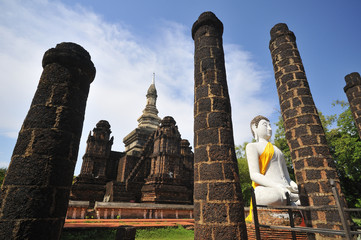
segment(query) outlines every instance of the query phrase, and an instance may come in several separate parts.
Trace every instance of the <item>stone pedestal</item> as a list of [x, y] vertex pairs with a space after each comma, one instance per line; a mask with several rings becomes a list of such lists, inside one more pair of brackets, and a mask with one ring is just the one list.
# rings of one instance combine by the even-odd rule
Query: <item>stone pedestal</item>
[[[272, 209], [267, 209], [257, 208], [258, 214], [259, 224], [265, 225], [280, 226], [290, 226], [289, 216], [288, 211], [284, 210]], [[290, 231], [283, 230], [279, 230], [264, 228], [260, 228], [261, 239], [276, 240], [283, 240], [292, 239], [292, 235]], [[304, 226], [303, 218], [301, 212], [297, 211], [293, 211], [294, 223], [295, 226]], [[256, 239], [255, 226], [253, 222], [251, 223], [247, 222], [248, 239]], [[296, 232], [296, 238], [299, 240], [307, 240], [308, 238], [306, 233]]]
[[97, 201], [103, 201], [104, 196], [105, 192], [105, 182], [95, 182], [93, 179], [85, 182], [77, 182], [72, 186], [70, 198], [71, 200], [84, 201], [89, 201], [93, 204]]
[[164, 203], [185, 204], [191, 204], [192, 202], [192, 191], [188, 189], [184, 186], [179, 186], [172, 184], [147, 184], [143, 186], [142, 191], [142, 197], [141, 201], [147, 203]]
[[[269, 225], [286, 226], [290, 226], [290, 223], [288, 211], [284, 210], [272, 209], [267, 209], [257, 208], [259, 222], [260, 224]], [[302, 215], [300, 211], [293, 211], [293, 215], [294, 221], [295, 226], [299, 226], [302, 224], [304, 224]]]
[[132, 182], [133, 183], [128, 183], [128, 188], [126, 188], [126, 183], [124, 182], [111, 181], [106, 184], [106, 191], [103, 202], [139, 202], [141, 197], [141, 188], [143, 185], [142, 183]]

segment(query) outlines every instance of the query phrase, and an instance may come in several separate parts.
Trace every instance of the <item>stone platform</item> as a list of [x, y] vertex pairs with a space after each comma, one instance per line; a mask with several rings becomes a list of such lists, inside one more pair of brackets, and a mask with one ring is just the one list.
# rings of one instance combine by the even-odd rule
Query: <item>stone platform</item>
[[[263, 225], [282, 226], [290, 226], [289, 214], [288, 214], [287, 210], [267, 209], [257, 208], [259, 224]], [[284, 230], [280, 230], [265, 228], [260, 227], [260, 231], [261, 239], [276, 240], [292, 239], [292, 235], [290, 231]], [[299, 211], [293, 211], [294, 223], [295, 226], [304, 226], [303, 217]], [[254, 223], [246, 222], [247, 227], [248, 239], [256, 239], [255, 227]], [[307, 240], [308, 238], [306, 233], [296, 232], [296, 240]], [[248, 216], [248, 210], [247, 213]]]
[[185, 228], [189, 229], [193, 229], [194, 223], [194, 219], [120, 219], [122, 220], [116, 219], [66, 219], [64, 226], [64, 228], [115, 228], [121, 226], [132, 226], [138, 228], [147, 228], [170, 227], [178, 227], [176, 226], [181, 225]]
[[122, 202], [95, 202], [94, 209], [88, 208], [90, 202], [76, 201], [70, 201], [67, 214], [67, 219], [82, 219], [86, 218], [107, 219], [193, 219], [193, 205], [167, 204], [136, 203]]
[[[261, 239], [274, 240], [288, 240], [292, 239], [292, 235], [290, 231], [282, 230], [268, 229], [264, 228], [260, 228], [260, 231]], [[251, 240], [255, 240], [256, 238], [255, 228], [253, 223], [246, 223], [247, 229], [248, 239]], [[305, 233], [296, 232], [296, 239], [299, 240], [308, 240], [307, 234]]]

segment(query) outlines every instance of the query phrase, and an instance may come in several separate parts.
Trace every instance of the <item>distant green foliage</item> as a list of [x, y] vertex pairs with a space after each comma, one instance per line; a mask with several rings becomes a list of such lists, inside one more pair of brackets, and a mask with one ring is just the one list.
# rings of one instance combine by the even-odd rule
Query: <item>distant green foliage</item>
[[141, 229], [137, 229], [136, 236], [135, 240], [193, 240], [194, 238], [194, 231], [185, 229], [183, 226], [179, 225], [178, 228], [173, 228], [169, 227], [165, 228], [153, 228]]
[[252, 181], [251, 181], [249, 173], [248, 165], [245, 152], [245, 148], [248, 143], [249, 142], [246, 142], [241, 145], [239, 145], [235, 147], [238, 165], [239, 171], [240, 182], [242, 191], [243, 199], [245, 206], [249, 206], [250, 205]]
[[75, 182], [75, 180], [77, 176], [73, 176], [72, 184], [76, 183]]
[[350, 108], [346, 103], [338, 101], [334, 104], [339, 105], [345, 110], [335, 118], [335, 120], [337, 127], [326, 132], [326, 137], [330, 146], [330, 150], [336, 164], [337, 172], [341, 182], [341, 186], [346, 197], [349, 207], [361, 207], [361, 190], [360, 186], [361, 178], [361, 141], [358, 134], [357, 128], [354, 122]]
[[290, 177], [293, 180], [295, 180], [293, 166], [290, 151], [287, 141], [285, 137], [285, 132], [283, 120], [281, 115], [279, 118], [279, 121], [275, 124], [277, 127], [275, 134], [274, 141], [274, 145], [278, 147], [282, 152], [284, 155], [284, 156], [288, 170]]
[[1, 186], [5, 177], [5, 176], [7, 169], [8, 168], [0, 168], [0, 186]]

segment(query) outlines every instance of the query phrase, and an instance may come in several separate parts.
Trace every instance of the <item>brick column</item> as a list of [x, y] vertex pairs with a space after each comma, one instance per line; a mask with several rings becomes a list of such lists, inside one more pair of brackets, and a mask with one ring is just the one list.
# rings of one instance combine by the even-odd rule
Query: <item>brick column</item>
[[344, 90], [347, 96], [350, 106], [351, 111], [356, 125], [357, 127], [360, 138], [361, 138], [361, 78], [359, 73], [355, 72], [354, 72], [345, 76], [346, 85], [344, 88]]
[[[332, 192], [329, 180], [334, 178], [340, 190], [339, 180], [336, 172], [334, 163], [327, 144], [324, 131], [316, 108], [312, 97], [302, 62], [296, 43], [296, 39], [294, 33], [288, 29], [286, 24], [281, 23], [274, 26], [271, 31], [271, 38], [269, 47], [271, 52], [280, 104], [282, 116], [284, 121], [285, 133], [288, 144], [290, 148], [296, 179], [300, 189], [301, 205], [334, 205], [335, 201]], [[335, 229], [339, 229], [341, 225], [339, 217], [337, 212], [314, 212], [310, 217], [308, 224], [312, 224], [315, 227], [321, 227]]]
[[195, 42], [195, 70], [194, 74], [195, 82], [194, 127], [194, 143], [195, 147], [194, 162], [194, 206], [195, 228], [195, 239], [247, 239], [247, 235], [244, 217], [244, 208], [239, 180], [237, 163], [235, 154], [231, 116], [231, 109], [227, 86], [222, 39], [223, 29], [223, 24], [212, 12], [204, 12], [194, 24], [192, 30], [192, 36]]
[[77, 157], [89, 87], [95, 76], [95, 69], [88, 52], [78, 45], [73, 43], [62, 43], [45, 52], [42, 64], [44, 69], [28, 113], [21, 128], [16, 145], [14, 149], [10, 165], [1, 190], [0, 207], [0, 239], [59, 239], [65, 218], [68, 204], [68, 199]]

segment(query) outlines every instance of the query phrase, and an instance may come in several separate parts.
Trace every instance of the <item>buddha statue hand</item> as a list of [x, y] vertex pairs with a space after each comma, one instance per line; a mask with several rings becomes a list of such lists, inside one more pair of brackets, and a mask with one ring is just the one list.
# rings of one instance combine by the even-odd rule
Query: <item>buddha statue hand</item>
[[286, 197], [286, 193], [291, 194], [291, 192], [289, 188], [287, 188], [289, 187], [282, 184], [277, 184], [276, 187], [282, 195], [282, 197], [284, 200], [288, 197]]
[[298, 193], [298, 187], [297, 183], [293, 182], [295, 181], [290, 181], [290, 191], [293, 193]]

